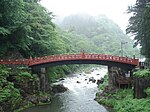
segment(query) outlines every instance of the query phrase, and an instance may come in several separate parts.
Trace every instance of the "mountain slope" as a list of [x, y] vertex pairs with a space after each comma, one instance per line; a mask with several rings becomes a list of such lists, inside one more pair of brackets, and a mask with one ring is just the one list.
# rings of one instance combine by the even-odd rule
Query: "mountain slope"
[[[71, 15], [67, 17], [65, 17], [63, 21], [58, 25], [64, 32], [62, 34], [71, 42], [67, 44], [70, 44], [72, 52], [76, 52], [77, 53], [81, 51], [83, 51], [91, 53], [113, 54], [114, 55], [121, 55], [122, 50], [124, 51], [124, 56], [128, 56], [131, 57], [134, 55], [138, 55], [139, 51], [137, 50], [139, 49], [133, 48], [133, 41], [126, 35], [123, 32], [118, 25], [111, 20], [106, 17], [107, 16], [102, 15], [97, 17], [93, 17], [89, 15], [85, 14], [78, 14], [76, 15]], [[125, 43], [127, 44], [123, 44], [121, 45], [121, 43]], [[121, 47], [122, 45], [122, 47], [123, 49], [121, 49]]]

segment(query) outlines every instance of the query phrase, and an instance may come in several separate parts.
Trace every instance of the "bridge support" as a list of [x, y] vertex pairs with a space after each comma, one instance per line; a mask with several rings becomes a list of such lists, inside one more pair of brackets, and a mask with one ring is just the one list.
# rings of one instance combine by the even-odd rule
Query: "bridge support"
[[41, 91], [45, 92], [46, 90], [46, 68], [41, 68], [40, 79], [40, 87]]
[[131, 84], [132, 78], [131, 79], [132, 73], [132, 69], [127, 69], [118, 67], [108, 66], [108, 71], [109, 81], [109, 85], [115, 86], [119, 86], [119, 89], [121, 85], [128, 85], [128, 88]]
[[116, 79], [117, 75], [119, 75], [117, 68], [117, 67], [108, 66], [108, 75], [109, 79], [108, 77], [109, 83], [109, 85], [116, 86], [117, 84], [116, 83]]

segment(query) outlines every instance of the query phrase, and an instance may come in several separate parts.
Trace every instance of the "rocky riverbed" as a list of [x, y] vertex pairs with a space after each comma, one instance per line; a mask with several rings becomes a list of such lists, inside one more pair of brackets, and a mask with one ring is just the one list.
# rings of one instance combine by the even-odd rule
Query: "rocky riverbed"
[[[68, 88], [67, 91], [59, 93], [56, 93], [52, 99], [51, 104], [40, 106], [33, 107], [25, 110], [21, 112], [59, 112], [108, 112], [108, 110], [104, 107], [103, 106], [98, 104], [94, 99], [96, 94], [96, 92], [98, 92], [97, 84], [98, 80], [99, 80], [106, 74], [107, 70], [108, 69], [93, 69], [93, 70], [91, 73], [87, 74], [83, 72], [83, 73], [69, 75], [69, 77], [62, 79], [54, 85], [61, 84], [65, 87]], [[55, 92], [58, 92], [56, 89]]]

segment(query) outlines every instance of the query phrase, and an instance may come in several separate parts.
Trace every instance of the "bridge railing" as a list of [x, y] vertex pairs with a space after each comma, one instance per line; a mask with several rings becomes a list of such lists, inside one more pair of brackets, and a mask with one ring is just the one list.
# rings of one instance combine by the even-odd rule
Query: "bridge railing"
[[28, 59], [1, 59], [0, 62], [0, 64], [11, 65], [11, 64], [18, 65], [28, 65], [29, 61]]
[[140, 62], [139, 65], [140, 67], [149, 68], [150, 68], [150, 62]]
[[50, 62], [60, 61], [67, 60], [101, 60], [112, 61], [125, 63], [129, 64], [138, 65], [139, 61], [138, 63], [138, 59], [129, 58], [127, 57], [122, 57], [109, 55], [97, 54], [93, 54], [81, 53], [79, 54], [66, 54], [58, 55], [46, 56], [38, 58], [30, 59], [29, 64], [29, 66], [32, 65], [40, 64]]
[[79, 54], [64, 54], [54, 55], [41, 57], [35, 58], [31, 59], [33, 58], [27, 59], [20, 59], [20, 60], [18, 59], [14, 60], [10, 59], [6, 60], [0, 60], [0, 64], [17, 64], [15, 65], [19, 64], [18, 65], [20, 64], [27, 65], [31, 66], [44, 63], [53, 62], [59, 61], [70, 60], [98, 60], [111, 61], [123, 63], [135, 65], [138, 65], [139, 63], [138, 59], [131, 58], [125, 57], [114, 56], [110, 55], [98, 54], [91, 54], [85, 53], [81, 53]]

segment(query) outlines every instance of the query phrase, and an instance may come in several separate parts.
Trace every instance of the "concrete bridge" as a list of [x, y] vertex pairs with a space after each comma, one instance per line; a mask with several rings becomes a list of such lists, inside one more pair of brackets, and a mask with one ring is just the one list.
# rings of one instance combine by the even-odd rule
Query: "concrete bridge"
[[41, 80], [41, 89], [44, 90], [45, 90], [45, 83], [46, 77], [45, 79], [46, 69], [47, 67], [68, 64], [95, 64], [104, 65], [108, 66], [109, 80], [110, 84], [112, 84], [114, 85], [113, 79], [114, 75], [114, 71], [113, 73], [114, 70], [116, 74], [116, 67], [124, 69], [127, 73], [129, 70], [132, 75], [132, 69], [133, 69], [137, 66], [139, 66], [139, 60], [134, 58], [123, 57], [110, 55], [100, 54], [90, 54], [82, 52], [83, 53], [77, 54], [61, 54], [48, 56], [33, 58], [32, 57], [29, 59], [14, 59], [16, 60], [10, 59], [0, 59], [0, 64], [9, 65], [26, 65], [32, 68], [32, 70], [39, 69], [41, 72], [40, 78]]

